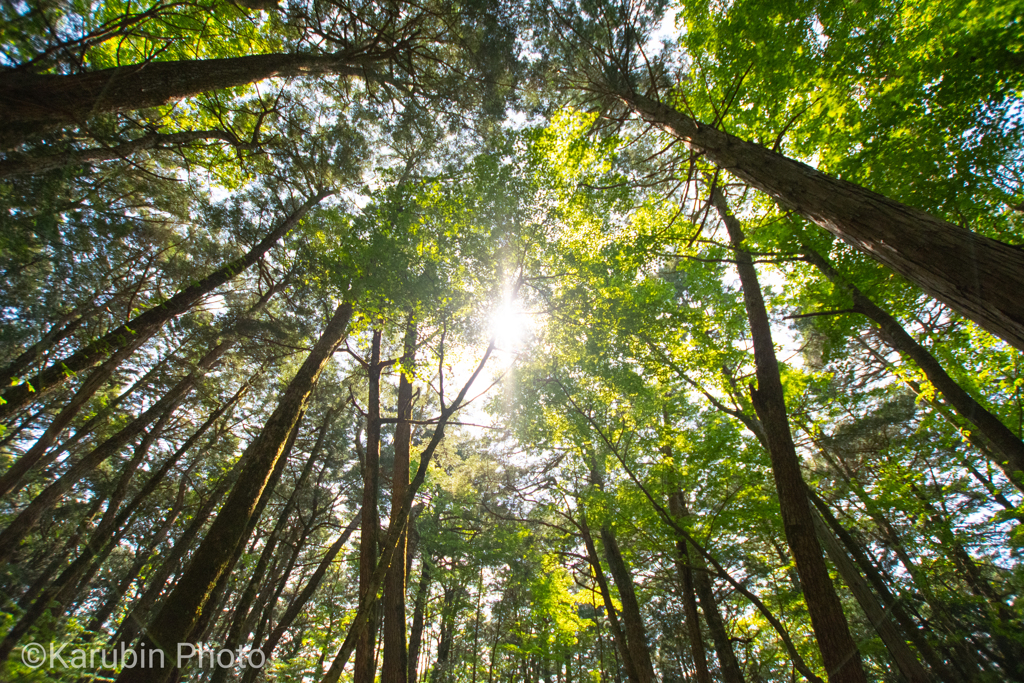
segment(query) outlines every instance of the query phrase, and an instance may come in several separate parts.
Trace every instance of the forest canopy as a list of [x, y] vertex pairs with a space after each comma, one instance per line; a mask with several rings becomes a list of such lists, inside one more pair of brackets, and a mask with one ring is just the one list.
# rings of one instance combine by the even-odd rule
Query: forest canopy
[[0, 5], [0, 681], [508, 683], [977, 683], [1024, 680], [1024, 1], [1020, 0], [530, 0], [142, 0], [17, 0]]

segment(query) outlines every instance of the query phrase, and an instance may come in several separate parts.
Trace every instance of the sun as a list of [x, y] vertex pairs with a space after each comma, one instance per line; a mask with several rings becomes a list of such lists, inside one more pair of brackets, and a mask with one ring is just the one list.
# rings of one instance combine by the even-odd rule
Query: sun
[[489, 318], [489, 332], [495, 342], [496, 349], [503, 351], [517, 351], [530, 339], [532, 318], [515, 302], [507, 299], [495, 308]]

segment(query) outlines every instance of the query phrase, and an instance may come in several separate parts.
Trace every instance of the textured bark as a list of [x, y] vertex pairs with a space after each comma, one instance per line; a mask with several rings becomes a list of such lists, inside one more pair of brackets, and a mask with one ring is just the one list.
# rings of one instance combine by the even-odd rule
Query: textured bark
[[0, 75], [0, 113], [7, 129], [0, 137], [0, 148], [10, 148], [23, 142], [27, 136], [58, 126], [83, 125], [96, 114], [131, 111], [163, 105], [205, 92], [250, 84], [270, 78], [288, 78], [330, 75], [365, 77], [374, 75], [369, 67], [383, 57], [370, 58], [350, 51], [333, 54], [270, 54], [203, 60], [148, 62], [71, 75], [57, 75], [11, 72]]
[[[682, 590], [691, 655], [695, 665], [697, 683], [710, 683], [711, 679], [698, 615], [693, 567], [694, 563], [685, 538], [679, 537], [676, 543], [676, 562]], [[725, 683], [743, 683], [742, 673], [738, 679], [732, 676], [732, 671], [726, 667], [728, 657], [734, 659], [729, 641], [725, 640], [725, 650], [721, 651], [720, 644], [717, 638], [714, 640], [722, 672], [722, 678]], [[670, 497], [670, 513], [681, 520], [687, 514], [683, 492], [678, 491]], [[712, 605], [701, 602], [706, 615], [711, 610], [717, 615], [717, 604]], [[708, 620], [709, 628], [712, 620]]]
[[152, 333], [147, 336], [138, 338], [113, 354], [92, 371], [75, 393], [29, 450], [24, 453], [0, 478], [0, 496], [4, 496], [19, 488], [26, 474], [39, 463], [60, 434], [80, 412], [82, 408], [109, 379], [124, 360], [151, 337]]
[[87, 369], [129, 346], [137, 346], [171, 320], [187, 311], [205, 296], [257, 262], [317, 204], [331, 193], [321, 191], [303, 203], [262, 240], [245, 254], [183, 289], [166, 301], [149, 309], [66, 358], [54, 362], [29, 380], [6, 390], [1, 397], [7, 402], [0, 406], [0, 420], [5, 420], [18, 410], [64, 382], [67, 377]]
[[[380, 330], [374, 330], [368, 372], [368, 391], [366, 425], [366, 445], [362, 461], [363, 489], [362, 500], [359, 566], [359, 593], [362, 599], [369, 599], [373, 573], [377, 563], [377, 539], [379, 531], [378, 501], [379, 497], [379, 467], [381, 420], [380, 409], [380, 379], [382, 368], [380, 363], [381, 343], [382, 336]], [[373, 683], [375, 675], [376, 620], [371, 620], [356, 642], [353, 683]]]
[[896, 319], [873, 302], [853, 284], [845, 280], [824, 257], [805, 245], [803, 251], [809, 262], [816, 267], [835, 285], [849, 294], [853, 301], [853, 310], [866, 316], [876, 324], [883, 340], [900, 354], [914, 362], [925, 374], [929, 381], [942, 394], [957, 413], [975, 427], [976, 433], [987, 446], [985, 450], [1018, 489], [1024, 492], [1024, 442], [997, 417], [983, 407], [949, 375], [932, 354], [909, 334]]
[[176, 147], [201, 140], [220, 140], [242, 149], [253, 147], [242, 142], [230, 132], [218, 130], [204, 130], [167, 134], [149, 133], [139, 138], [109, 147], [103, 147], [50, 155], [0, 161], [0, 178], [43, 173], [47, 171], [66, 167], [125, 158], [139, 152], [156, 148]]
[[[408, 653], [406, 645], [406, 611], [405, 598], [407, 578], [407, 555], [408, 533], [403, 530], [398, 539], [398, 546], [385, 579], [383, 597], [383, 615], [384, 623], [383, 640], [382, 683], [408, 683]], [[389, 524], [395, 524], [401, 507], [397, 502], [405, 500], [409, 484], [409, 477], [413, 397], [413, 385], [407, 373], [412, 371], [417, 338], [417, 327], [410, 314], [407, 325], [401, 362], [403, 370], [399, 382], [397, 401], [397, 420], [394, 441], [394, 458], [392, 472], [392, 514]]]
[[711, 162], [778, 201], [896, 272], [985, 329], [1019, 349], [1024, 349], [1024, 286], [1024, 250], [969, 231], [848, 182], [834, 179], [804, 164], [691, 119], [680, 112], [646, 96], [621, 91], [617, 95], [639, 116], [685, 142], [690, 148], [705, 155]]
[[902, 603], [890, 590], [884, 579], [860, 545], [832, 513], [827, 504], [813, 490], [808, 489], [809, 498], [828, 528], [840, 539], [847, 553], [852, 557], [860, 572], [872, 587], [881, 601], [884, 612], [890, 614], [901, 630], [911, 642], [928, 664], [935, 676], [948, 683], [961, 683], [962, 678], [947, 666], [923, 636], [914, 620], [907, 612]]
[[112, 641], [116, 645], [124, 644], [129, 647], [149, 623], [151, 613], [166, 585], [168, 579], [178, 568], [179, 564], [222, 499], [236, 480], [241, 468], [240, 460], [230, 472], [221, 478], [180, 536], [176, 540], [149, 581], [147, 589], [132, 607], [119, 626]]
[[257, 507], [321, 373], [339, 343], [344, 339], [353, 306], [344, 302], [336, 310], [321, 336], [282, 396], [277, 406], [258, 436], [251, 441], [241, 458], [245, 463], [236, 483], [185, 572], [149, 628], [139, 647], [147, 649], [158, 647], [164, 649], [167, 657], [160, 671], [140, 667], [123, 671], [117, 680], [121, 683], [146, 683], [165, 680], [172, 672], [177, 643], [191, 642], [205, 610], [209, 608], [217, 584], [231, 570], [236, 549], [246, 541], [245, 535]]
[[[310, 453], [288, 500], [281, 510], [271, 533], [265, 542], [264, 547], [247, 583], [235, 605], [233, 617], [224, 641], [223, 648], [235, 650], [246, 642], [249, 634], [251, 622], [250, 611], [257, 596], [266, 571], [277, 548], [278, 542], [287, 529], [289, 519], [298, 497], [302, 491], [321, 453], [326, 433], [333, 419], [333, 410], [329, 410], [318, 433], [317, 439]], [[232, 668], [222, 668], [218, 666], [210, 679], [210, 683], [222, 683], [226, 680]], [[272, 491], [274, 486], [268, 485], [267, 490]], [[293, 439], [297, 435], [297, 430], [293, 430]], [[254, 514], [254, 519], [258, 519], [260, 515]], [[286, 460], [283, 456], [279, 463]]]
[[751, 387], [751, 397], [766, 438], [787, 541], [794, 558], [814, 631], [830, 681], [834, 683], [866, 683], [858, 651], [830, 577], [816, 536], [808, 498], [790, 428], [770, 324], [751, 256], [743, 248], [744, 236], [739, 221], [730, 213], [720, 190], [712, 188], [712, 201], [727, 229], [733, 246], [751, 331], [756, 366], [757, 388]]
[[605, 558], [617, 589], [622, 607], [622, 619], [624, 626], [624, 633], [638, 683], [654, 683], [656, 679], [644, 625], [630, 573], [621, 555], [616, 537], [608, 525], [603, 525], [600, 531]]

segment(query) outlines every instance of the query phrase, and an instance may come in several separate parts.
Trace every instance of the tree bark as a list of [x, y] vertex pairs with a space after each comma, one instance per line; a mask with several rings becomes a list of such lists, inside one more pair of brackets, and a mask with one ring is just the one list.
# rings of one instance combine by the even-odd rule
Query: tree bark
[[432, 457], [444, 437], [444, 431], [450, 419], [461, 407], [470, 388], [481, 373], [495, 348], [492, 340], [473, 373], [450, 404], [445, 407], [442, 396], [440, 413], [431, 439], [421, 454], [416, 474], [410, 482], [407, 494], [396, 519], [389, 528], [381, 550], [380, 556], [370, 582], [369, 591], [361, 596], [359, 607], [343, 643], [323, 679], [323, 683], [337, 683], [358, 639], [367, 628], [372, 609], [376, 603], [376, 598], [398, 545], [398, 540], [409, 520], [414, 498], [425, 480]]
[[930, 683], [933, 679], [926, 671], [911, 650], [907, 647], [904, 635], [900, 633], [890, 618], [882, 609], [855, 565], [846, 554], [842, 546], [816, 511], [812, 509], [812, 516], [818, 536], [825, 548], [826, 552], [882, 641], [899, 670], [908, 683]]
[[[361, 514], [357, 513], [348, 526], [329, 548], [326, 554], [299, 594], [291, 603], [279, 622], [271, 632], [264, 643], [258, 648], [262, 653], [266, 661], [270, 661], [274, 650], [279, 643], [284, 634], [291, 626], [309, 599], [316, 590], [330, 566], [361, 520]], [[247, 670], [242, 683], [251, 683], [260, 672], [259, 669], [252, 668]]]
[[0, 421], [5, 420], [15, 412], [61, 384], [69, 377], [90, 367], [129, 346], [137, 346], [172, 319], [186, 312], [202, 298], [257, 262], [317, 204], [331, 193], [322, 189], [303, 203], [262, 240], [244, 255], [221, 267], [201, 280], [186, 287], [166, 301], [153, 307], [66, 358], [53, 363], [28, 381], [9, 388], [2, 395], [4, 403], [0, 405]]
[[412, 623], [410, 627], [408, 657], [408, 683], [417, 683], [417, 676], [421, 643], [424, 627], [424, 620], [426, 604], [429, 593], [431, 581], [430, 560], [424, 556], [421, 560], [420, 576], [416, 596]]
[[256, 509], [300, 416], [304, 410], [321, 372], [346, 334], [352, 311], [350, 302], [339, 305], [320, 338], [285, 391], [276, 408], [259, 435], [248, 445], [242, 457], [245, 464], [234, 487], [196, 552], [194, 558], [156, 617], [139, 645], [139, 650], [163, 649], [167, 658], [162, 665], [147, 670], [141, 667], [123, 671], [117, 679], [119, 683], [151, 683], [165, 680], [173, 672], [177, 654], [175, 644], [190, 642], [221, 578], [231, 570], [236, 549], [246, 541], [244, 537]]
[[[378, 509], [379, 491], [379, 468], [381, 421], [380, 406], [380, 378], [382, 369], [380, 361], [382, 334], [380, 330], [374, 330], [368, 372], [368, 391], [366, 425], [366, 445], [362, 460], [363, 488], [362, 500], [359, 566], [359, 592], [361, 599], [369, 599], [373, 573], [377, 563], [377, 539], [380, 525]], [[373, 683], [375, 676], [376, 620], [372, 617], [368, 626], [361, 634], [356, 643], [353, 683]]]
[[616, 538], [609, 526], [606, 524], [601, 526], [600, 533], [605, 557], [611, 574], [617, 588], [622, 606], [622, 617], [626, 642], [635, 671], [639, 683], [653, 683], [656, 679], [644, 625], [632, 580], [621, 554]]
[[250, 84], [270, 78], [288, 78], [333, 75], [368, 78], [376, 76], [370, 66], [387, 58], [386, 53], [375, 55], [360, 54], [358, 49], [331, 54], [268, 54], [203, 60], [153, 61], [72, 75], [35, 74], [27, 72], [10, 72], [0, 76], [0, 116], [5, 122], [5, 132], [0, 135], [0, 149], [9, 149], [22, 143], [30, 136], [57, 126], [84, 125], [92, 117], [99, 114], [131, 111], [164, 105], [205, 92]]
[[718, 167], [729, 172], [908, 279], [929, 294], [1018, 349], [1024, 350], [1024, 299], [1018, 294], [1024, 290], [1024, 250], [983, 236], [934, 217], [856, 185], [830, 177], [802, 163], [699, 122], [658, 101], [635, 93], [622, 90], [614, 94], [643, 119], [661, 128], [705, 156]]
[[579, 520], [579, 528], [587, 551], [590, 564], [605, 606], [610, 628], [617, 650], [621, 657], [629, 679], [631, 683], [639, 683], [640, 680], [633, 662], [627, 639], [619, 622], [618, 616], [613, 603], [609, 585], [605, 576], [594, 541], [584, 513]]
[[[382, 683], [408, 683], [408, 653], [406, 645], [406, 612], [405, 598], [407, 578], [407, 555], [408, 533], [404, 529], [398, 539], [398, 546], [385, 579], [383, 597], [383, 613], [384, 623], [383, 640]], [[417, 337], [417, 327], [410, 313], [406, 328], [397, 400], [397, 420], [394, 441], [394, 458], [392, 472], [392, 514], [389, 524], [395, 524], [409, 485], [409, 477], [413, 398], [413, 385], [409, 375], [413, 368]]]
[[770, 324], [751, 255], [743, 249], [744, 235], [739, 222], [729, 211], [723, 195], [717, 188], [712, 188], [711, 199], [727, 229], [732, 243], [750, 325], [755, 357], [757, 388], [751, 387], [751, 397], [766, 438], [787, 541], [795, 561], [814, 631], [830, 682], [838, 683], [866, 683], [858, 649], [853, 639], [818, 543], [799, 461], [792, 438]]

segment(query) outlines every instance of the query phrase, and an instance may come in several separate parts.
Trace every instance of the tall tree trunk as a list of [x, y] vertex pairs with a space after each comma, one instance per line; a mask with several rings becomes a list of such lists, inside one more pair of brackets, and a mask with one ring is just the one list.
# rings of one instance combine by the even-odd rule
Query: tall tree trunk
[[609, 625], [617, 650], [620, 654], [629, 679], [631, 683], [639, 683], [640, 679], [636, 671], [625, 634], [619, 622], [618, 615], [615, 609], [609, 585], [604, 573], [600, 560], [585, 514], [581, 514], [578, 525], [588, 554], [588, 559], [604, 603]]
[[834, 179], [804, 164], [691, 119], [679, 111], [649, 97], [622, 89], [614, 94], [643, 119], [659, 127], [724, 169], [908, 279], [932, 296], [1019, 349], [1024, 349], [1024, 299], [1018, 295], [1024, 288], [1024, 250], [969, 231], [845, 181]]
[[429, 594], [431, 579], [431, 567], [429, 558], [424, 555], [421, 559], [420, 572], [421, 572], [416, 594], [412, 623], [410, 627], [408, 657], [408, 683], [417, 683], [417, 678], [420, 650], [424, 626], [424, 620], [426, 604]]
[[186, 287], [166, 301], [149, 309], [64, 359], [55, 361], [28, 381], [9, 388], [1, 395], [5, 403], [0, 404], [0, 421], [5, 420], [16, 411], [64, 382], [67, 377], [85, 370], [128, 347], [137, 347], [141, 340], [147, 339], [172, 319], [186, 312], [205, 296], [257, 262], [317, 204], [331, 193], [325, 190], [320, 190], [296, 209], [262, 240], [245, 254]]
[[170, 103], [205, 92], [250, 84], [270, 78], [289, 78], [328, 75], [373, 78], [372, 65], [385, 59], [387, 54], [369, 55], [357, 48], [332, 54], [269, 54], [201, 60], [153, 61], [70, 75], [35, 74], [28, 72], [9, 72], [0, 76], [0, 113], [7, 129], [0, 137], [0, 149], [8, 149], [21, 143], [29, 136], [56, 126], [82, 125], [97, 114], [138, 110]]
[[[330, 566], [361, 520], [361, 514], [357, 513], [351, 522], [329, 548], [324, 557], [299, 594], [295, 597], [278, 623], [265, 640], [258, 648], [264, 661], [270, 660], [277, 645], [298, 616], [302, 609], [316, 590]], [[241, 683], [252, 683], [260, 672], [258, 668], [249, 668], [243, 678]]]
[[488, 346], [476, 368], [450, 404], [446, 406], [441, 396], [441, 410], [431, 439], [420, 455], [420, 461], [415, 475], [410, 482], [407, 494], [396, 517], [390, 526], [382, 547], [379, 560], [372, 576], [368, 592], [361, 595], [359, 607], [343, 643], [322, 683], [337, 683], [358, 639], [367, 627], [376, 598], [397, 547], [399, 539], [409, 520], [415, 496], [425, 480], [433, 455], [444, 437], [445, 429], [454, 413], [462, 407], [468, 392], [485, 367], [495, 348], [493, 340]]
[[[382, 332], [376, 329], [373, 333], [370, 358], [368, 368], [368, 391], [366, 425], [366, 446], [362, 460], [363, 487], [361, 520], [359, 567], [359, 593], [361, 600], [375, 598], [369, 595], [372, 584], [372, 576], [377, 563], [377, 539], [379, 531], [378, 501], [379, 497], [379, 466], [381, 423], [380, 404], [381, 348]], [[372, 619], [356, 643], [353, 683], [373, 683], [375, 676], [376, 622]]]
[[981, 437], [988, 448], [984, 449], [1003, 471], [1014, 486], [1024, 492], [1024, 442], [997, 417], [987, 410], [956, 382], [945, 370], [930, 352], [913, 338], [896, 319], [873, 302], [852, 283], [843, 278], [824, 257], [805, 245], [802, 250], [808, 261], [824, 274], [828, 280], [851, 296], [853, 301], [853, 310], [866, 316], [876, 324], [883, 340], [900, 354], [914, 362], [924, 373], [933, 386], [939, 390], [956, 412], [975, 427], [974, 434]]
[[617, 540], [609, 526], [606, 524], [601, 526], [600, 533], [605, 556], [611, 574], [617, 588], [622, 606], [622, 617], [627, 645], [639, 683], [652, 683], [656, 680], [645, 629], [630, 573], [621, 555]]
[[20, 542], [38, 523], [41, 518], [83, 477], [91, 472], [141, 433], [154, 420], [167, 411], [169, 406], [176, 405], [192, 390], [201, 376], [230, 348], [230, 344], [221, 343], [202, 358], [194, 371], [178, 382], [148, 409], [116, 434], [78, 461], [64, 474], [35, 497], [32, 501], [0, 534], [0, 563], [7, 562], [16, 551]]
[[866, 683], [857, 647], [852, 637], [840, 602], [830, 578], [815, 531], [799, 461], [792, 438], [770, 324], [751, 255], [743, 249], [744, 235], [739, 222], [729, 211], [721, 192], [713, 186], [711, 199], [727, 229], [733, 246], [753, 341], [758, 388], [751, 388], [751, 398], [765, 434], [780, 504], [786, 538], [796, 563], [812, 624], [829, 678], [833, 683]]
[[350, 302], [339, 305], [320, 338], [285, 391], [276, 408], [259, 435], [250, 442], [242, 457], [245, 464], [234, 487], [196, 552], [194, 558], [149, 628], [139, 647], [143, 650], [163, 649], [167, 658], [162, 666], [151, 669], [138, 668], [123, 671], [117, 679], [119, 683], [160, 683], [172, 673], [177, 656], [176, 644], [190, 642], [217, 585], [222, 577], [231, 571], [235, 550], [246, 541], [245, 535], [258, 504], [322, 371], [339, 343], [344, 339], [352, 312]]
[[[278, 540], [285, 531], [294, 506], [320, 456], [327, 432], [332, 423], [335, 409], [328, 410], [309, 455], [292, 492], [280, 513], [272, 531], [266, 542], [254, 569], [234, 608], [234, 614], [224, 642], [224, 648], [234, 650], [245, 643], [249, 634], [247, 627], [250, 623], [249, 612], [256, 598], [266, 570], [277, 547]], [[231, 668], [222, 668], [218, 666], [210, 679], [210, 683], [222, 683], [227, 680]]]
[[[407, 576], [407, 553], [408, 533], [404, 530], [399, 536], [397, 549], [385, 579], [383, 597], [383, 616], [384, 620], [383, 643], [382, 683], [408, 683], [408, 653], [406, 647], [406, 610], [405, 599]], [[394, 441], [394, 458], [392, 472], [392, 514], [389, 524], [395, 524], [408, 491], [412, 424], [413, 392], [411, 373], [413, 369], [417, 337], [417, 327], [410, 312], [406, 327], [397, 400], [397, 418]]]
[[[693, 579], [692, 561], [685, 538], [678, 538], [676, 542], [676, 562], [682, 591], [690, 653], [694, 664], [697, 683], [711, 683], [711, 676], [707, 660], [697, 607], [696, 596]], [[670, 498], [670, 511], [675, 517], [682, 519], [684, 515], [683, 493], [677, 490]], [[728, 683], [734, 683], [725, 678], [725, 669], [723, 665], [723, 678]]]
[[825, 548], [826, 552], [882, 641], [899, 670], [908, 683], [930, 683], [933, 679], [925, 670], [911, 650], [907, 647], [904, 635], [900, 633], [888, 615], [882, 609], [858, 570], [830, 529], [821, 518], [816, 510], [812, 510], [812, 515], [818, 536]]
[[177, 571], [179, 564], [224, 496], [235, 482], [241, 469], [241, 460], [229, 472], [221, 477], [205, 501], [199, 508], [186, 528], [175, 542], [149, 581], [147, 589], [131, 608], [120, 624], [112, 640], [115, 645], [130, 646], [139, 634], [144, 631], [150, 621], [150, 614], [157, 603], [171, 575]]

